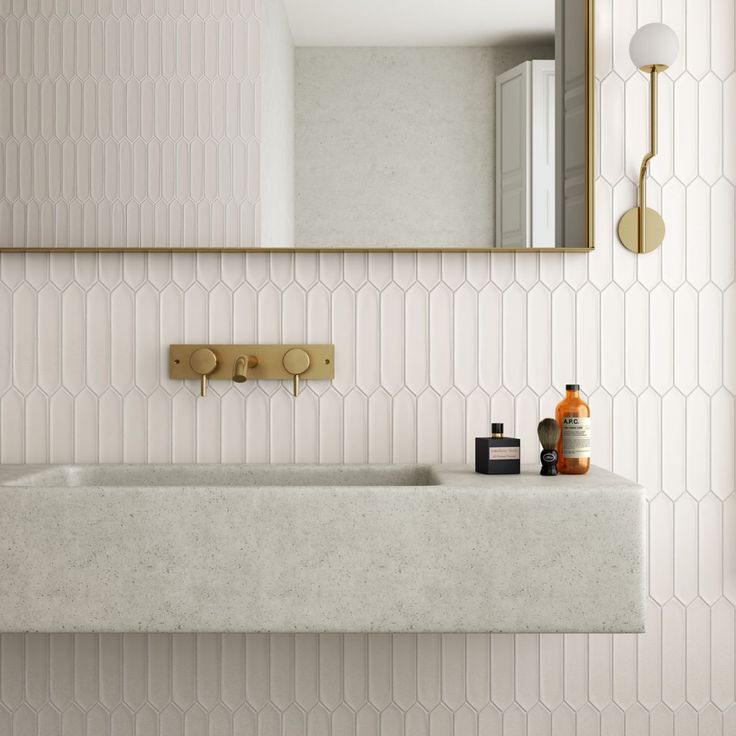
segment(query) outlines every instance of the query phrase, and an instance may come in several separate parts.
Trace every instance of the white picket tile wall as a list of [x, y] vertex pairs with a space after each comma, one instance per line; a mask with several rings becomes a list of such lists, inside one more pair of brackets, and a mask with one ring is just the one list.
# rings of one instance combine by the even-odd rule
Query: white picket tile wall
[[[734, 276], [734, 186], [736, 182], [736, 92], [733, 0], [597, 0], [601, 175], [597, 181], [597, 252], [586, 255], [215, 255], [3, 255], [0, 259], [0, 458], [3, 462], [120, 461], [457, 461], [468, 457], [469, 444], [493, 415], [523, 439], [525, 459], [534, 458], [536, 419], [550, 413], [565, 382], [576, 377], [590, 395], [595, 423], [595, 462], [646, 484], [649, 496], [649, 615], [646, 635], [405, 635], [385, 636], [3, 635], [0, 639], [0, 734], [333, 734], [578, 734], [662, 734], [728, 736], [736, 733], [734, 611], [736, 600], [736, 495], [734, 491], [734, 396], [736, 389], [736, 280]], [[335, 382], [308, 384], [296, 402], [280, 384], [215, 385], [206, 402], [195, 399], [196, 388], [167, 380], [165, 354], [170, 341], [335, 341], [338, 361]], [[617, 217], [634, 202], [634, 180], [645, 144], [645, 84], [628, 60], [627, 43], [636, 26], [663, 16], [684, 41], [683, 54], [662, 82], [661, 147], [650, 192], [669, 224], [666, 242], [654, 255], [637, 258], [616, 243]]]
[[140, 246], [199, 247], [248, 246], [259, 245], [259, 117], [255, 100], [260, 90], [259, 20], [252, 2], [107, 2], [1, 2], [0, 7], [0, 247], [135, 247]]

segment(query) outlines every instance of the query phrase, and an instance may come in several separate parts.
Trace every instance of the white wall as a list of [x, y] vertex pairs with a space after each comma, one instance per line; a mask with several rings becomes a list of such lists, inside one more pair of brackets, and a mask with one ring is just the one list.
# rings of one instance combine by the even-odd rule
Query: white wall
[[260, 189], [261, 193], [260, 216], [260, 245], [267, 247], [293, 247], [295, 243], [294, 226], [295, 171], [294, 146], [294, 117], [295, 71], [294, 47], [288, 21], [282, 0], [270, 0], [261, 4], [262, 13], [260, 46], [261, 52], [261, 74], [258, 87], [261, 101], [260, 128]]
[[553, 46], [512, 46], [488, 48], [459, 47], [373, 48], [298, 48], [296, 52], [296, 239], [299, 246], [428, 247], [491, 247], [495, 241], [495, 76], [530, 58], [554, 58]]
[[[665, 17], [683, 40], [683, 55], [661, 82], [661, 146], [650, 190], [653, 205], [662, 207], [669, 230], [658, 252], [637, 258], [614, 241], [617, 218], [635, 201], [634, 183], [646, 141], [646, 83], [628, 60], [627, 45], [636, 25], [660, 18], [657, 4], [598, 1], [597, 63], [602, 158], [597, 183], [597, 249], [593, 254], [389, 255], [2, 255], [0, 261], [0, 460], [4, 462], [95, 461], [462, 460], [491, 414], [523, 438], [525, 458], [535, 457], [534, 430], [539, 414], [548, 415], [565, 381], [577, 379], [592, 398], [595, 462], [647, 485], [649, 501], [649, 621], [646, 635], [369, 636], [3, 636], [0, 640], [0, 732], [51, 734], [62, 720], [70, 733], [107, 734], [110, 722], [123, 734], [134, 719], [141, 733], [183, 733], [251, 732], [257, 720], [262, 733], [346, 733], [415, 733], [493, 733], [556, 733], [651, 734], [733, 734], [736, 730], [734, 695], [734, 605], [736, 601], [736, 495], [734, 491], [734, 394], [736, 390], [736, 288], [734, 276], [734, 185], [736, 177], [734, 114], [734, 37], [732, 0], [668, 1]], [[181, 340], [334, 340], [338, 349], [335, 382], [307, 385], [297, 401], [279, 384], [214, 385], [206, 401], [195, 399], [196, 387], [167, 380], [164, 356], [169, 342]]]

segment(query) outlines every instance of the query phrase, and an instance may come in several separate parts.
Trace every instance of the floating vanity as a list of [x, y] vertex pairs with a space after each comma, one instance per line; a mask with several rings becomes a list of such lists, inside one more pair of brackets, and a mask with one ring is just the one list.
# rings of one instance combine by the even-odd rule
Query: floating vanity
[[0, 466], [0, 631], [376, 631], [639, 632], [644, 628], [643, 495], [642, 487], [595, 467], [585, 476], [540, 477], [535, 466], [516, 476], [480, 476], [465, 466], [143, 465], [33, 466]]

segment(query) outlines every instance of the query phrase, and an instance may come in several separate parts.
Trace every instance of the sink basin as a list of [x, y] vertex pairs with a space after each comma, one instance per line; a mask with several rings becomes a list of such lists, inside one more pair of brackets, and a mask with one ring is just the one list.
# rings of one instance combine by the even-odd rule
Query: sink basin
[[540, 477], [537, 466], [525, 468], [520, 476], [483, 476], [466, 466], [430, 465], [220, 465], [214, 466], [118, 465], [0, 466], [0, 631], [376, 631], [639, 632], [644, 627], [643, 488], [596, 467], [584, 476]]
[[289, 487], [394, 486], [417, 486], [436, 485], [437, 481], [430, 465], [391, 465], [387, 466], [367, 465], [219, 465], [166, 465], [162, 464], [140, 465], [112, 465], [66, 465], [27, 467], [0, 479], [0, 485], [47, 487], [204, 487]]

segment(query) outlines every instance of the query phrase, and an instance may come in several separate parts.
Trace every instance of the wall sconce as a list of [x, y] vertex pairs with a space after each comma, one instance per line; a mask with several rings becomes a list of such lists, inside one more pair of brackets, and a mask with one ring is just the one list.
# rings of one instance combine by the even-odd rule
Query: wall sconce
[[656, 249], [664, 239], [665, 225], [661, 215], [655, 211], [646, 207], [646, 180], [650, 161], [657, 153], [657, 109], [658, 75], [672, 64], [677, 56], [679, 45], [677, 36], [671, 28], [661, 23], [650, 23], [639, 28], [632, 38], [630, 45], [630, 56], [635, 65], [642, 71], [650, 75], [650, 150], [644, 157], [640, 169], [638, 195], [638, 206], [627, 211], [619, 221], [618, 230], [619, 239], [626, 248], [638, 254], [650, 252]]

